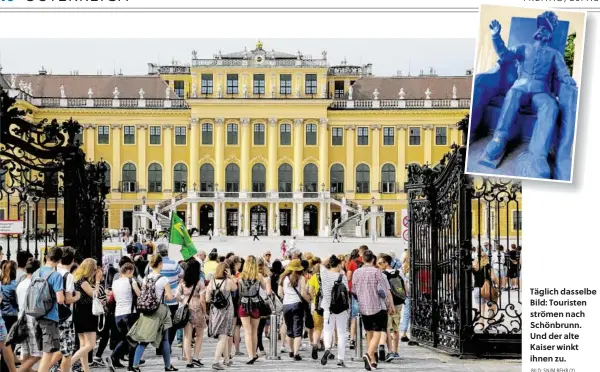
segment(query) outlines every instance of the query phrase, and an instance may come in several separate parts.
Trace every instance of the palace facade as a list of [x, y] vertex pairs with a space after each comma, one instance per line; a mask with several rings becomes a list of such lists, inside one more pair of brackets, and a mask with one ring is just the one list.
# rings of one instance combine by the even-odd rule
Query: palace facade
[[[329, 65], [325, 51], [318, 57], [269, 51], [259, 42], [253, 49], [201, 59], [194, 51], [190, 65], [149, 66], [149, 73], [143, 76], [103, 75], [52, 75], [43, 70], [36, 74], [1, 73], [0, 83], [19, 97], [19, 105], [31, 111], [30, 120], [55, 119], [62, 121], [72, 118], [84, 126], [79, 139], [88, 159], [106, 161], [110, 168], [107, 175], [111, 190], [105, 224], [111, 229], [168, 226], [168, 212], [176, 211], [191, 228], [197, 228], [202, 235], [213, 229], [215, 235], [249, 235], [254, 228], [262, 235], [278, 236], [297, 235], [329, 236], [335, 226], [344, 227], [344, 235], [400, 236], [402, 232], [402, 215], [407, 206], [403, 185], [406, 180], [406, 165], [413, 162], [435, 164], [461, 137], [456, 125], [469, 111], [472, 76], [438, 76], [433, 73], [416, 76], [377, 77], [372, 75], [372, 65]], [[520, 211], [510, 217], [500, 235], [514, 235], [520, 228]], [[38, 226], [56, 220], [59, 210], [52, 216], [38, 216]]]

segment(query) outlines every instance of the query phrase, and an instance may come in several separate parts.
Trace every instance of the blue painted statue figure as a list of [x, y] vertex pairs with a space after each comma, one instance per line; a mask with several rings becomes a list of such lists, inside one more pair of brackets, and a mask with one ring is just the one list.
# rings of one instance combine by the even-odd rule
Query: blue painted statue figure
[[553, 142], [559, 114], [559, 107], [556, 96], [552, 89], [553, 79], [557, 79], [560, 83], [575, 86], [576, 82], [571, 76], [561, 53], [549, 45], [558, 22], [558, 18], [554, 12], [547, 11], [537, 17], [537, 30], [533, 36], [533, 44], [522, 44], [508, 49], [500, 36], [501, 26], [497, 20], [493, 20], [490, 24], [491, 36], [494, 48], [499, 58], [499, 63], [517, 63], [517, 79], [507, 92], [501, 108], [499, 119], [494, 130], [493, 137], [487, 145], [480, 159], [479, 163], [495, 169], [503, 158], [509, 139], [509, 132], [514, 125], [520, 108], [528, 105], [538, 117], [527, 150], [519, 156], [515, 170], [518, 175], [523, 177], [550, 178], [552, 172], [547, 159]]

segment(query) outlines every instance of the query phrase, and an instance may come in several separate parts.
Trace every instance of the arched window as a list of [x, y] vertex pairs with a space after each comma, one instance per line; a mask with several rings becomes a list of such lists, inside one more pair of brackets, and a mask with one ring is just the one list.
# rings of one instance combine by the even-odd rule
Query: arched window
[[381, 180], [380, 193], [396, 193], [395, 171], [395, 167], [391, 164], [386, 164], [382, 167], [381, 176]]
[[240, 175], [240, 171], [238, 165], [233, 162], [226, 167], [225, 172], [225, 183], [226, 181], [225, 190], [227, 192], [232, 192], [236, 193], [239, 192]]
[[344, 169], [342, 165], [338, 164], [334, 164], [331, 168], [330, 173], [330, 193], [344, 193]]
[[200, 169], [200, 192], [210, 192], [214, 191], [214, 167], [210, 164], [203, 164]]
[[359, 164], [356, 169], [356, 193], [370, 193], [370, 169], [368, 165], [364, 164]]
[[[278, 193], [292, 193], [293, 191], [292, 187], [293, 177], [292, 171], [292, 166], [286, 163], [281, 164], [278, 170]], [[287, 196], [291, 197], [291, 194]], [[284, 197], [281, 194], [280, 197]]]
[[187, 192], [187, 165], [180, 163], [175, 165], [174, 170], [174, 192]]
[[252, 193], [264, 193], [266, 188], [266, 169], [263, 164], [257, 163], [252, 168]]
[[304, 168], [304, 192], [318, 192], [318, 169], [316, 165], [309, 163]]
[[137, 188], [136, 186], [137, 180], [136, 169], [135, 165], [131, 163], [128, 163], [123, 166], [122, 171], [122, 192], [137, 192]]
[[162, 192], [162, 167], [158, 164], [154, 163], [149, 166], [148, 171], [148, 188], [149, 192]]
[[105, 179], [105, 185], [110, 188], [111, 186], [111, 168], [109, 164], [108, 163], [104, 163], [106, 167], [106, 170], [104, 175]]

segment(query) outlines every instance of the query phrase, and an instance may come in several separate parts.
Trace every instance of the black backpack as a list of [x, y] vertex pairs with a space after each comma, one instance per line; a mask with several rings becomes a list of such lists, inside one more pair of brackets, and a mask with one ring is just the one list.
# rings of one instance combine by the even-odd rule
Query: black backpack
[[215, 288], [212, 293], [211, 300], [211, 304], [217, 309], [224, 309], [228, 308], [229, 304], [229, 298], [224, 295], [224, 294], [220, 289], [223, 284], [226, 280], [222, 280], [220, 284], [217, 287], [216, 282], [215, 280], [214, 282]]
[[330, 309], [331, 314], [339, 314], [349, 309], [349, 296], [347, 287], [342, 282], [343, 278], [343, 274], [340, 274], [338, 280], [333, 284]]
[[406, 291], [404, 282], [398, 270], [395, 270], [393, 273], [391, 272], [384, 271], [390, 285], [390, 289], [394, 305], [399, 305], [404, 304], [406, 297]]
[[318, 315], [323, 316], [324, 312], [324, 310], [321, 305], [321, 303], [323, 298], [322, 293], [322, 283], [320, 275], [320, 273], [316, 274], [319, 286], [319, 290], [316, 294], [315, 301], [315, 311], [316, 311]]

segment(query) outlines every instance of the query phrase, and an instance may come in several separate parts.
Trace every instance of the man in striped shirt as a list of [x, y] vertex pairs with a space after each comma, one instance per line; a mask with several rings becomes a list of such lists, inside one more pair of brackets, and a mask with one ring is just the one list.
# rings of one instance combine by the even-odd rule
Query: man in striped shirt
[[[168, 244], [162, 243], [157, 246], [157, 251], [162, 257], [163, 266], [159, 276], [168, 277], [172, 293], [175, 293], [178, 285], [183, 276], [183, 270], [179, 264], [174, 260], [168, 257]], [[171, 301], [165, 300], [165, 304], [170, 308], [171, 316], [173, 318], [178, 308], [178, 304], [175, 298]], [[171, 346], [176, 335], [176, 331], [168, 331], [169, 343]], [[157, 348], [157, 355], [160, 355], [161, 351]]]
[[[390, 290], [389, 284], [380, 270], [374, 266], [376, 257], [371, 250], [366, 250], [362, 256], [364, 265], [354, 272], [352, 280], [352, 293], [356, 295], [358, 300], [359, 308], [365, 330], [367, 333], [366, 338], [368, 349], [363, 358], [365, 365], [365, 369], [370, 371], [377, 368], [376, 358], [376, 354], [382, 332], [385, 333], [387, 329], [388, 314], [393, 314], [395, 310]], [[379, 296], [381, 291], [383, 296]]]

